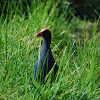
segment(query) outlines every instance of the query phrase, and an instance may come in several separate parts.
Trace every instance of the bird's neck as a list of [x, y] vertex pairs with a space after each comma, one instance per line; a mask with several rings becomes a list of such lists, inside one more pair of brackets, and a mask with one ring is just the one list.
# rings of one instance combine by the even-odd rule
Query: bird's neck
[[43, 41], [43, 45], [41, 53], [41, 56], [46, 56], [47, 53], [50, 49], [51, 40], [45, 39]]
[[43, 44], [43, 49], [50, 49], [51, 40], [49, 39], [45, 39], [44, 37]]

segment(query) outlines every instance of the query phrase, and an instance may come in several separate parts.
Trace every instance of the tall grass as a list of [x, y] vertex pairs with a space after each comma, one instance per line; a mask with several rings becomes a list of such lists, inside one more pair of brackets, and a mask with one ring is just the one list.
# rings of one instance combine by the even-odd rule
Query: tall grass
[[[93, 28], [91, 30], [92, 37], [90, 40], [88, 30], [86, 31], [83, 30], [81, 34], [83, 35], [83, 37], [78, 39], [76, 38], [77, 36], [75, 32], [76, 26], [78, 26], [77, 19], [73, 18], [70, 21], [64, 18], [64, 14], [66, 13], [62, 13], [57, 17], [59, 13], [60, 8], [56, 8], [60, 1], [54, 2], [50, 0], [46, 2], [46, 3], [38, 1], [37, 3], [36, 1], [32, 2], [34, 6], [30, 8], [34, 11], [31, 14], [29, 9], [29, 12], [28, 10], [29, 18], [25, 19], [25, 14], [19, 15], [18, 14], [16, 9], [15, 13], [12, 13], [12, 18], [10, 17], [9, 19], [9, 13], [7, 18], [7, 15], [5, 19], [0, 25], [0, 29], [1, 33], [0, 35], [1, 41], [1, 47], [0, 51], [1, 58], [0, 65], [0, 99], [27, 99], [34, 100], [32, 99], [42, 100], [40, 99], [63, 100], [85, 100], [89, 99], [94, 100], [92, 99], [99, 100], [100, 98], [100, 33], [98, 29], [98, 26], [99, 20], [94, 22], [93, 24]], [[59, 67], [59, 69], [55, 81], [51, 82], [50, 78], [48, 78], [47, 82], [44, 84], [40, 84], [34, 80], [34, 67], [39, 54], [40, 54], [42, 46], [41, 44], [42, 38], [38, 39], [35, 34], [45, 27], [48, 28], [52, 33], [52, 39], [51, 48], [56, 62]], [[66, 8], [68, 7], [67, 3], [63, 2], [62, 8], [63, 6]], [[87, 23], [85, 20], [83, 25], [82, 23], [83, 28], [86, 27]], [[67, 14], [67, 9], [65, 9], [64, 10]], [[2, 21], [2, 17], [1, 15], [0, 21]], [[75, 49], [75, 45], [76, 43], [76, 47]]]

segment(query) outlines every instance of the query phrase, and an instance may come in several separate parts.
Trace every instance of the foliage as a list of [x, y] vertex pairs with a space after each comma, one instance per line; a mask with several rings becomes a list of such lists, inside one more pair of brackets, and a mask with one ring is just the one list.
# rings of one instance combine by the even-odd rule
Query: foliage
[[[11, 14], [7, 13], [6, 18], [3, 18], [3, 12], [0, 18], [0, 33], [1, 31], [0, 38], [0, 60], [0, 99], [28, 99], [32, 100], [35, 99], [39, 100], [44, 99], [49, 100], [47, 99], [56, 100], [72, 100], [72, 99], [76, 100], [99, 99], [100, 97], [100, 41], [100, 32], [98, 26], [99, 28], [99, 19], [93, 23], [92, 24], [91, 34], [87, 29], [88, 25], [89, 22], [85, 21], [82, 22], [74, 16], [73, 17], [70, 21], [64, 17], [68, 15], [67, 9], [65, 9], [67, 6], [68, 8], [69, 3], [63, 2], [62, 6], [60, 7], [65, 7], [63, 11], [66, 10], [66, 13], [61, 13], [59, 8], [56, 7], [58, 6], [60, 1], [56, 2], [52, 0], [48, 0], [45, 4], [45, 2], [40, 2], [39, 0], [33, 2], [33, 8], [31, 5], [32, 14], [29, 9], [28, 12], [29, 17], [26, 19], [24, 14], [22, 13], [21, 15], [17, 13], [18, 8], [16, 7], [15, 7], [17, 10], [13, 11], [13, 8]], [[59, 65], [59, 69], [55, 81], [51, 82], [50, 75], [48, 73], [47, 82], [44, 83], [46, 84], [40, 84], [34, 80], [34, 66], [39, 55], [41, 51], [42, 46], [41, 43], [41, 37], [40, 39], [36, 38], [36, 33], [40, 31], [44, 27], [48, 28], [52, 33], [52, 42], [51, 46], [53, 54], [57, 64]], [[81, 29], [81, 39], [78, 34], [80, 29]], [[59, 11], [60, 13], [59, 17], [58, 18]], [[8, 11], [9, 13], [9, 8]]]

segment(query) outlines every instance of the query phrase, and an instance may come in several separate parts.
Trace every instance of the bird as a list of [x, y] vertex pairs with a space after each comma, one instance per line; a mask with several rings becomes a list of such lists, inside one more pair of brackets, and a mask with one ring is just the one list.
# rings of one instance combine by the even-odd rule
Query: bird
[[39, 79], [42, 81], [52, 68], [53, 66], [54, 68], [53, 72], [54, 78], [57, 72], [58, 68], [57, 64], [55, 64], [55, 61], [53, 55], [51, 51], [50, 44], [51, 46], [51, 32], [47, 29], [45, 28], [41, 30], [36, 36], [37, 37], [43, 37], [43, 45], [40, 57], [38, 59], [35, 65], [34, 72], [34, 78], [38, 80]]

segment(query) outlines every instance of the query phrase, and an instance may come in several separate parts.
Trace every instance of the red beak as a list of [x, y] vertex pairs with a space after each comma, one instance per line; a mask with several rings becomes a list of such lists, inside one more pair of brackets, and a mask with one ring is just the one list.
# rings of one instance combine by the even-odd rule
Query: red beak
[[38, 37], [44, 35], [42, 34], [44, 33], [40, 32], [35, 36]]

